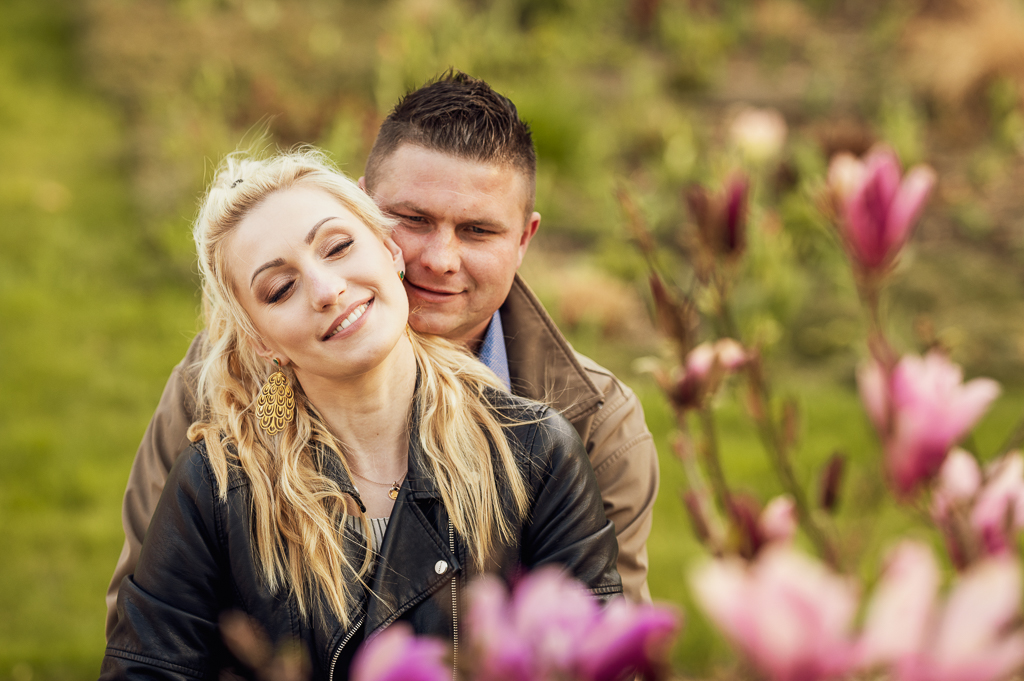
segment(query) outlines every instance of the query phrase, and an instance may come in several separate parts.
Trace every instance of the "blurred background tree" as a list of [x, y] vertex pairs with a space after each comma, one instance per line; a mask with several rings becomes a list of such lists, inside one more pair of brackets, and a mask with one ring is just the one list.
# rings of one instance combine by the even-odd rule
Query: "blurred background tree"
[[[863, 152], [880, 139], [893, 145], [904, 163], [928, 162], [938, 171], [940, 185], [887, 298], [895, 337], [909, 348], [941, 343], [968, 372], [999, 378], [1009, 391], [979, 430], [977, 449], [990, 456], [1024, 405], [1024, 4], [1020, 0], [330, 0], [5, 0], [0, 13], [0, 350], [5, 361], [0, 386], [0, 611], [0, 680], [94, 678], [103, 650], [103, 594], [122, 541], [118, 510], [131, 459], [167, 376], [197, 329], [198, 295], [189, 226], [205, 181], [222, 155], [258, 140], [285, 148], [301, 141], [324, 146], [351, 176], [358, 177], [380, 121], [400, 95], [452, 65], [484, 79], [514, 100], [534, 131], [539, 160], [537, 201], [545, 220], [523, 271], [577, 347], [616, 371], [640, 393], [664, 458], [662, 491], [650, 546], [653, 595], [685, 604], [683, 568], [699, 554], [676, 495], [681, 474], [666, 442], [673, 417], [650, 378], [634, 371], [634, 358], [662, 352], [648, 320], [643, 259], [630, 248], [616, 192], [624, 187], [684, 273], [690, 269], [683, 190], [694, 182], [716, 183], [741, 166], [753, 177], [747, 270], [735, 295], [739, 324], [763, 345], [783, 388], [799, 386], [805, 426], [800, 473], [809, 479], [835, 449], [874, 451], [867, 420], [860, 419], [852, 376], [864, 349], [856, 344], [863, 324], [841, 252], [814, 201], [829, 157], [839, 151]], [[722, 410], [722, 449], [730, 478], [767, 496], [775, 492], [739, 403], [727, 393]], [[900, 526], [910, 521], [882, 504], [881, 477], [871, 458], [853, 459], [842, 513]], [[688, 624], [676, 655], [680, 671], [707, 675], [730, 659], [726, 649], [689, 607]], [[784, 122], [782, 146], [755, 153], [737, 130], [752, 106]], [[853, 540], [876, 546], [886, 535], [850, 523]]]

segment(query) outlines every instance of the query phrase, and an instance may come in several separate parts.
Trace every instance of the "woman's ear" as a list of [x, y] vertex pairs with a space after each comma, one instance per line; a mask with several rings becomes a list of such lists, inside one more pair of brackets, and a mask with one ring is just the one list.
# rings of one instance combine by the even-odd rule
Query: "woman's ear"
[[392, 237], [389, 236], [385, 238], [384, 243], [392, 255], [393, 261], [397, 272], [404, 274], [406, 268], [405, 267], [404, 256], [401, 247], [396, 243]]
[[289, 361], [288, 358], [276, 352], [263, 343], [261, 339], [256, 339], [249, 337], [249, 342], [258, 356], [270, 362], [278, 361], [281, 367], [287, 365]]

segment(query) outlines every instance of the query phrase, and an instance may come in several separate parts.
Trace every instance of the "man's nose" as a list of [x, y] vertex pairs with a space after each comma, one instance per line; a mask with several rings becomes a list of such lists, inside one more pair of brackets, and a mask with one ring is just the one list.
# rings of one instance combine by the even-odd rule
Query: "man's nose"
[[433, 230], [425, 241], [419, 257], [420, 264], [432, 274], [438, 276], [442, 275], [453, 274], [459, 271], [461, 261], [460, 244], [454, 230], [450, 228], [441, 228]]

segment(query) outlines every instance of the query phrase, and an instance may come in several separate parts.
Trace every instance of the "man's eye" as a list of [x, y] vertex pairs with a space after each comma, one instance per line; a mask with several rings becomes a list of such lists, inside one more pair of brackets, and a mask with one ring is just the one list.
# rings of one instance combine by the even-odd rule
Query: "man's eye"
[[395, 217], [400, 220], [416, 224], [420, 224], [425, 222], [425, 218], [421, 216], [413, 215], [406, 215], [394, 213]]
[[491, 230], [486, 229], [482, 227], [476, 226], [470, 226], [466, 228], [469, 233], [475, 235], [486, 235], [491, 233]]

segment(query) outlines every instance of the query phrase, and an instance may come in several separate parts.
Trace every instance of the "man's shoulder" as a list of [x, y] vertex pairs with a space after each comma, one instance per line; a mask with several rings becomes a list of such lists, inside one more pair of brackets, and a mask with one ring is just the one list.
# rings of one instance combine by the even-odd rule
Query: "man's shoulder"
[[593, 427], [597, 428], [601, 422], [610, 417], [615, 413], [627, 409], [635, 413], [643, 424], [643, 410], [639, 400], [634, 391], [611, 371], [582, 353], [575, 352], [576, 359], [584, 370], [591, 382], [602, 395], [601, 403], [596, 413]]
[[620, 392], [625, 395], [632, 395], [633, 391], [610, 370], [601, 365], [591, 358], [579, 352], [574, 350], [575, 357], [589, 378], [602, 394], [607, 395]]

